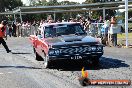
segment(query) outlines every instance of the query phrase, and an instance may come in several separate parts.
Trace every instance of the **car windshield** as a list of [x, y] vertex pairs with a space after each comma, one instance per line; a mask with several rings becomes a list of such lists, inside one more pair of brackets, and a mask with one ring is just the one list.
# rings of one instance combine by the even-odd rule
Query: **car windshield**
[[52, 37], [64, 35], [68, 35], [73, 34], [78, 35], [82, 35], [86, 34], [81, 25], [79, 24], [61, 24], [57, 25], [47, 26], [45, 28], [45, 33], [44, 31], [45, 37]]

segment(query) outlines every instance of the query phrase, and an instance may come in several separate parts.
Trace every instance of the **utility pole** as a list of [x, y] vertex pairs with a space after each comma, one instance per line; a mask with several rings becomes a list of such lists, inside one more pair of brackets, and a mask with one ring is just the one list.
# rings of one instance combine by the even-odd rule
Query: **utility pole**
[[126, 40], [126, 47], [128, 47], [128, 0], [125, 0], [125, 28]]

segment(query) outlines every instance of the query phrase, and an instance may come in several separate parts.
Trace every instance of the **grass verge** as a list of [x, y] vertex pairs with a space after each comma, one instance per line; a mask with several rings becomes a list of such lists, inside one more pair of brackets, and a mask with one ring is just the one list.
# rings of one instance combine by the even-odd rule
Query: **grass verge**
[[[126, 37], [125, 33], [121, 33], [123, 34], [117, 34], [117, 38], [120, 38], [125, 39]], [[128, 33], [128, 38], [132, 38], [132, 33]]]

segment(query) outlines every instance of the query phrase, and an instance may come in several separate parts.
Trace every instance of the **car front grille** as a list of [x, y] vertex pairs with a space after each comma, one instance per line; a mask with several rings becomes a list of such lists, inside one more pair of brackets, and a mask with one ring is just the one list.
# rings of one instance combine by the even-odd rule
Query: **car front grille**
[[80, 54], [85, 53], [90, 51], [90, 50], [89, 46], [85, 47], [81, 46], [72, 46], [70, 47], [66, 48], [68, 47], [63, 48], [65, 47], [61, 48], [60, 47], [60, 52], [63, 54]]
[[90, 55], [93, 54], [91, 55], [96, 54], [102, 54], [103, 52], [103, 46], [93, 45], [80, 45], [82, 46], [78, 45], [80, 46], [63, 46], [54, 48], [49, 50], [49, 56], [56, 56], [60, 57], [67, 56], [83, 56]]

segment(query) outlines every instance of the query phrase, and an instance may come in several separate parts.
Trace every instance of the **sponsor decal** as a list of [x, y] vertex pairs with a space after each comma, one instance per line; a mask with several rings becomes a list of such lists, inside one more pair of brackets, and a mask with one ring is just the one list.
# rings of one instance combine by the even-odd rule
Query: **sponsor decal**
[[101, 86], [105, 85], [103, 86], [127, 86], [131, 85], [131, 81], [126, 79], [122, 80], [119, 80], [115, 79], [117, 80], [113, 80], [107, 79], [109, 80], [103, 79], [98, 80], [100, 79], [97, 80], [92, 80], [88, 78], [89, 74], [88, 75], [88, 71], [84, 71], [84, 67], [83, 66], [81, 73], [82, 71], [82, 75], [83, 76], [79, 77], [79, 81], [82, 86], [93, 86], [91, 85], [95, 86], [99, 86], [97, 85]]

